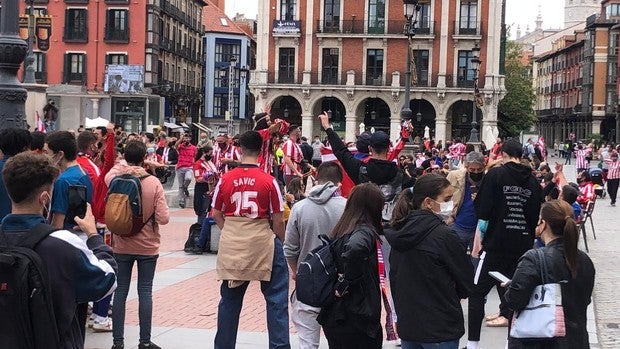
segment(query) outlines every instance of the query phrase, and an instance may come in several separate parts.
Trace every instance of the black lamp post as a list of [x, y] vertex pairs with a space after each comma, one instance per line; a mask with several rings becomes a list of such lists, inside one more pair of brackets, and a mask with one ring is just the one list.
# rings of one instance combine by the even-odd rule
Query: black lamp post
[[401, 111], [401, 118], [409, 121], [412, 117], [413, 113], [409, 106], [410, 101], [411, 79], [411, 47], [412, 39], [415, 34], [415, 26], [417, 19], [417, 14], [419, 9], [418, 0], [403, 0], [404, 6], [404, 15], [406, 19], [406, 23], [404, 27], [404, 34], [407, 35], [408, 40], [407, 47], [407, 60], [405, 78], [405, 83], [404, 104]]
[[34, 62], [35, 60], [33, 51], [34, 39], [34, 0], [28, 0], [28, 14], [29, 18], [28, 35], [28, 53], [25, 60], [24, 64], [25, 66], [24, 83], [32, 84], [36, 83]]
[[477, 41], [472, 49], [473, 58], [471, 60], [472, 68], [474, 75], [474, 97], [473, 104], [472, 121], [471, 125], [472, 127], [470, 135], [469, 143], [478, 143], [479, 141], [477, 126], [477, 108], [479, 93], [478, 84], [478, 80], [479, 68], [481, 61], [479, 57], [480, 55], [480, 48]]
[[25, 111], [25, 102], [27, 98], [27, 92], [21, 85], [17, 78], [17, 73], [28, 51], [28, 44], [18, 36], [18, 26], [19, 12], [18, 1], [3, 1], [2, 6], [0, 26], [0, 129], [11, 128], [26, 128]]

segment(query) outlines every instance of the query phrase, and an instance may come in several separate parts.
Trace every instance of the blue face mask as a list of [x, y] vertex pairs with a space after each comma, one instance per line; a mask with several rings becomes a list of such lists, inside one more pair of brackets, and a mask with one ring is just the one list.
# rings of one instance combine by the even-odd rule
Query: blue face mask
[[147, 151], [150, 155], [151, 154], [155, 152], [155, 148], [151, 147], [149, 147], [148, 149], [147, 147]]

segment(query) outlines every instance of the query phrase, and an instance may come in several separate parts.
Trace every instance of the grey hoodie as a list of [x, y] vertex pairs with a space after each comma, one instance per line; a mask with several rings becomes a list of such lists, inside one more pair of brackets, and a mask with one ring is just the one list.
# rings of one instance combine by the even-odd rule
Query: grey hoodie
[[310, 192], [307, 198], [296, 203], [292, 208], [286, 228], [286, 235], [284, 243], [284, 253], [288, 262], [297, 264], [303, 260], [311, 250], [321, 245], [321, 241], [317, 237], [321, 234], [329, 234], [340, 218], [345, 208], [346, 199], [335, 193], [339, 188], [331, 182], [313, 187]]

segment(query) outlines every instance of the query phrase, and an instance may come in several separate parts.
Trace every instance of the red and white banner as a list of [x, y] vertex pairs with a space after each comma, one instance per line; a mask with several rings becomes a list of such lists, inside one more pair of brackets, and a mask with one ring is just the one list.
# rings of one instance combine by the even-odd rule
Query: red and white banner
[[45, 130], [45, 126], [43, 120], [41, 119], [39, 114], [38, 111], [35, 111], [36, 126], [36, 130], [44, 133], [46, 132]]

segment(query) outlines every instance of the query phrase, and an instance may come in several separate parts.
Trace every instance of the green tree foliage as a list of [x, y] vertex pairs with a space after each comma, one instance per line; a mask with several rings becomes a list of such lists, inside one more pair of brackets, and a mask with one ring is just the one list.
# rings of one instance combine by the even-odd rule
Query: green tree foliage
[[498, 126], [501, 136], [513, 137], [519, 135], [520, 132], [529, 129], [536, 121], [536, 117], [534, 109], [534, 104], [536, 98], [533, 87], [531, 74], [529, 74], [531, 67], [523, 64], [520, 58], [522, 51], [521, 45], [513, 41], [507, 41], [506, 46], [505, 79], [505, 85], [507, 92], [506, 96], [501, 100], [498, 106]]

